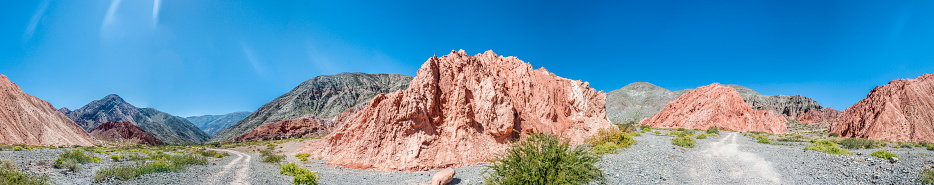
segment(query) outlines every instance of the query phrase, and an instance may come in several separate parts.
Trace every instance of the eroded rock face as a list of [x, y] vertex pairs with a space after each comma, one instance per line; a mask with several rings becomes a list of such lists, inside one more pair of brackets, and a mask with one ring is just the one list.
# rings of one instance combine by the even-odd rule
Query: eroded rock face
[[325, 138], [314, 142], [299, 151], [326, 160], [329, 164], [359, 169], [400, 170], [408, 171], [440, 169], [485, 163], [488, 158], [502, 151], [521, 135], [535, 131], [559, 135], [568, 139], [573, 144], [581, 144], [583, 140], [601, 129], [615, 129], [605, 115], [605, 93], [590, 88], [588, 83], [561, 78], [543, 68], [534, 70], [531, 65], [513, 57], [503, 57], [491, 52], [470, 56], [462, 50], [442, 57], [433, 57], [423, 64], [407, 89], [387, 94], [378, 95], [352, 118]]
[[817, 124], [823, 127], [828, 127], [834, 124], [839, 122], [844, 112], [827, 107], [819, 110], [809, 110], [799, 114], [796, 118], [797, 121], [802, 123]]
[[[803, 123], [813, 123], [827, 125], [834, 123], [839, 117], [826, 117], [829, 116], [839, 116], [838, 111], [831, 109], [827, 109], [823, 107], [811, 98], [798, 95], [791, 96], [783, 95], [763, 95], [751, 89], [742, 86], [730, 84], [725, 86], [735, 88], [743, 98], [744, 102], [756, 110], [769, 110], [776, 114], [782, 115], [789, 120], [796, 120]], [[801, 116], [809, 116], [802, 119]]]
[[99, 144], [94, 140], [82, 129], [74, 122], [66, 117], [57, 110], [49, 103], [24, 92], [14, 83], [9, 80], [5, 75], [0, 74], [0, 143], [5, 144], [20, 144], [38, 146], [71, 146], [75, 145], [88, 146]]
[[846, 109], [839, 123], [831, 127], [830, 133], [838, 133], [843, 137], [853, 137], [902, 142], [934, 142], [934, 74], [925, 74], [914, 79], [896, 79], [883, 86], [877, 86], [865, 98]]
[[754, 110], [745, 104], [739, 93], [735, 89], [716, 83], [689, 91], [671, 102], [660, 112], [642, 121], [641, 124], [655, 127], [666, 128], [706, 129], [712, 126], [726, 130], [745, 132], [752, 131], [758, 131], [776, 134], [783, 134], [787, 132], [784, 118], [766, 110]]
[[94, 137], [100, 140], [113, 142], [126, 143], [130, 143], [146, 145], [162, 145], [164, 143], [149, 133], [127, 121], [115, 121], [105, 123], [91, 130], [90, 134]]
[[687, 91], [673, 91], [645, 82], [635, 82], [616, 90], [612, 91], [607, 94], [607, 102], [606, 106], [608, 117], [613, 123], [620, 124], [631, 122], [639, 122], [646, 118], [651, 116], [660, 111], [670, 102], [678, 97]]
[[318, 118], [311, 115], [307, 115], [301, 118], [281, 121], [270, 122], [247, 133], [232, 139], [232, 141], [241, 142], [246, 142], [272, 140], [277, 140], [293, 138], [314, 137], [324, 136], [330, 133], [335, 128], [342, 124], [347, 120], [356, 115], [355, 112], [363, 108], [361, 107], [357, 107], [346, 111], [337, 116], [330, 118]]

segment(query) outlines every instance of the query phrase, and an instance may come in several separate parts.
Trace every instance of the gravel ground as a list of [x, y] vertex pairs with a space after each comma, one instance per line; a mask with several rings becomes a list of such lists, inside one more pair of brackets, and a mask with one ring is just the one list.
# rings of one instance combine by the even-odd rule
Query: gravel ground
[[[779, 145], [760, 144], [740, 133], [721, 131], [722, 136], [699, 139], [695, 148], [684, 148], [672, 145], [668, 136], [644, 133], [636, 138], [637, 144], [618, 153], [604, 156], [604, 160], [601, 164], [606, 175], [608, 184], [918, 184], [918, 174], [922, 169], [934, 167], [934, 152], [919, 148], [886, 148], [902, 158], [899, 162], [893, 163], [869, 155], [873, 150], [850, 150], [855, 155], [835, 155], [802, 150], [809, 143], [793, 142], [783, 142]], [[290, 184], [292, 179], [278, 173], [278, 164], [263, 163], [258, 154], [244, 151], [222, 150], [233, 155], [219, 159], [209, 158], [209, 165], [194, 165], [185, 170], [177, 172], [147, 174], [130, 181], [110, 181], [106, 184]], [[66, 149], [36, 149], [20, 151], [0, 150], [0, 159], [12, 160], [26, 172], [46, 174], [53, 178], [55, 184], [90, 184], [94, 173], [103, 167], [118, 164], [132, 164], [136, 162], [115, 162], [102, 154], [94, 154], [102, 158], [102, 162], [85, 164], [81, 172], [75, 173], [60, 169], [51, 168], [54, 161]], [[310, 170], [319, 172], [320, 184], [427, 184], [435, 171], [403, 172], [389, 172], [352, 169], [326, 165], [320, 160], [299, 161], [292, 156], [288, 156], [285, 162], [294, 162]], [[481, 184], [484, 165], [455, 168], [456, 174], [454, 184]], [[661, 129], [662, 134], [669, 132]]]

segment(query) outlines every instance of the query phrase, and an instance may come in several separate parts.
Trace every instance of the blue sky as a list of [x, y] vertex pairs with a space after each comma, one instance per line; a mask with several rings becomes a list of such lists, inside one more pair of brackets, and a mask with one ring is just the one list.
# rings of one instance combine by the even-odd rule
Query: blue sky
[[340, 1], [66, 0], [0, 1], [0, 73], [8, 76], [27, 92], [61, 107], [77, 108], [114, 92], [138, 107], [151, 107], [179, 116], [227, 113], [237, 111], [252, 111], [304, 81], [315, 76], [345, 72], [392, 73], [411, 75], [432, 55], [463, 49], [472, 54], [493, 50], [501, 55], [516, 56], [537, 68], [544, 67], [562, 77], [587, 81], [597, 90], [612, 91], [633, 82], [645, 81], [673, 90], [698, 87], [715, 82], [744, 85], [765, 94], [803, 95], [813, 98], [823, 105], [843, 109], [862, 99], [874, 87], [899, 78], [912, 78], [934, 71], [934, 1], [872, 1], [850, 0], [833, 1], [795, 0], [767, 1], [668, 1], [662, 0], [585, 2], [553, 1], [478, 1], [464, 2], [432, 1], [384, 2]]

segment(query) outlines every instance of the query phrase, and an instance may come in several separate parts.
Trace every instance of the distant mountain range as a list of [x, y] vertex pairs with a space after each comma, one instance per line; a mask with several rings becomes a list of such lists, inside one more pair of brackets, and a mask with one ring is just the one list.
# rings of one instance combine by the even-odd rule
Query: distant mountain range
[[81, 108], [73, 111], [69, 111], [65, 108], [59, 109], [59, 112], [67, 113], [66, 116], [72, 120], [88, 132], [102, 124], [113, 121], [127, 121], [131, 122], [142, 129], [150, 133], [160, 140], [166, 143], [178, 144], [183, 143], [200, 143], [208, 140], [209, 135], [184, 118], [165, 113], [152, 108], [138, 108], [126, 102], [116, 94], [111, 94], [99, 100], [95, 100]]
[[218, 132], [210, 141], [215, 142], [226, 141], [247, 133], [258, 127], [271, 122], [301, 118], [305, 116], [313, 116], [319, 118], [329, 118], [337, 115], [351, 108], [367, 104], [375, 96], [382, 93], [388, 93], [407, 88], [413, 77], [396, 74], [339, 73], [341, 74], [319, 76], [308, 80], [300, 84], [292, 90], [265, 104], [248, 116], [237, 123]]
[[235, 112], [222, 115], [213, 115], [191, 116], [186, 118], [200, 129], [207, 133], [208, 135], [213, 136], [218, 132], [223, 129], [231, 126], [235, 124], [246, 117], [252, 113], [244, 110], [240, 112]]

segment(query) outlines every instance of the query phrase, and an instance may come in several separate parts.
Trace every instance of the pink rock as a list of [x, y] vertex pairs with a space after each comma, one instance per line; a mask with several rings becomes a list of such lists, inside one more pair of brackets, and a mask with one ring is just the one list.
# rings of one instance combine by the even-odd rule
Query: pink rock
[[286, 120], [273, 122], [268, 123], [231, 140], [238, 142], [246, 142], [272, 140], [276, 140], [293, 138], [312, 137], [324, 136], [330, 133], [336, 127], [355, 115], [354, 113], [363, 107], [358, 107], [356, 108], [352, 108], [334, 117], [326, 119], [317, 118], [311, 115], [307, 115], [297, 119]]
[[716, 83], [689, 91], [671, 102], [660, 112], [644, 120], [639, 124], [653, 127], [664, 128], [706, 129], [712, 126], [725, 130], [737, 131], [741, 132], [758, 131], [776, 134], [786, 134], [786, 119], [768, 110], [755, 110], [746, 104], [735, 89]]
[[798, 122], [812, 124], [818, 124], [821, 126], [828, 127], [840, 121], [843, 114], [843, 112], [828, 107], [818, 110], [809, 110], [803, 113], [798, 114], [796, 117], [792, 117], [792, 119], [796, 119]]
[[455, 170], [452, 168], [447, 168], [445, 169], [440, 171], [433, 176], [431, 180], [431, 185], [446, 185], [452, 181], [455, 175]]
[[94, 139], [74, 122], [58, 111], [49, 103], [33, 96], [25, 93], [14, 83], [9, 80], [5, 75], [0, 74], [0, 144], [21, 144], [39, 146], [70, 146], [75, 145], [90, 146], [99, 144]]
[[914, 79], [896, 79], [883, 86], [877, 86], [863, 99], [845, 110], [840, 122], [832, 126], [830, 130], [831, 133], [838, 133], [843, 137], [853, 137], [902, 142], [917, 142], [922, 141], [934, 143], [934, 74], [925, 74]]
[[540, 132], [558, 135], [567, 139], [573, 144], [580, 144], [588, 137], [601, 129], [616, 129], [606, 117], [605, 104], [606, 93], [590, 88], [588, 83], [561, 78], [543, 68], [534, 70], [531, 65], [513, 57], [503, 57], [491, 52], [470, 56], [462, 50], [442, 57], [433, 57], [424, 63], [407, 89], [377, 96], [351, 119], [323, 139], [317, 140], [299, 151], [328, 160], [328, 164], [360, 169], [416, 171], [465, 166], [486, 163], [489, 158], [505, 150], [511, 142], [531, 132]]
[[90, 135], [91, 135], [100, 140], [116, 142], [128, 142], [146, 145], [162, 145], [164, 143], [149, 133], [128, 121], [115, 121], [102, 124], [90, 131]]

